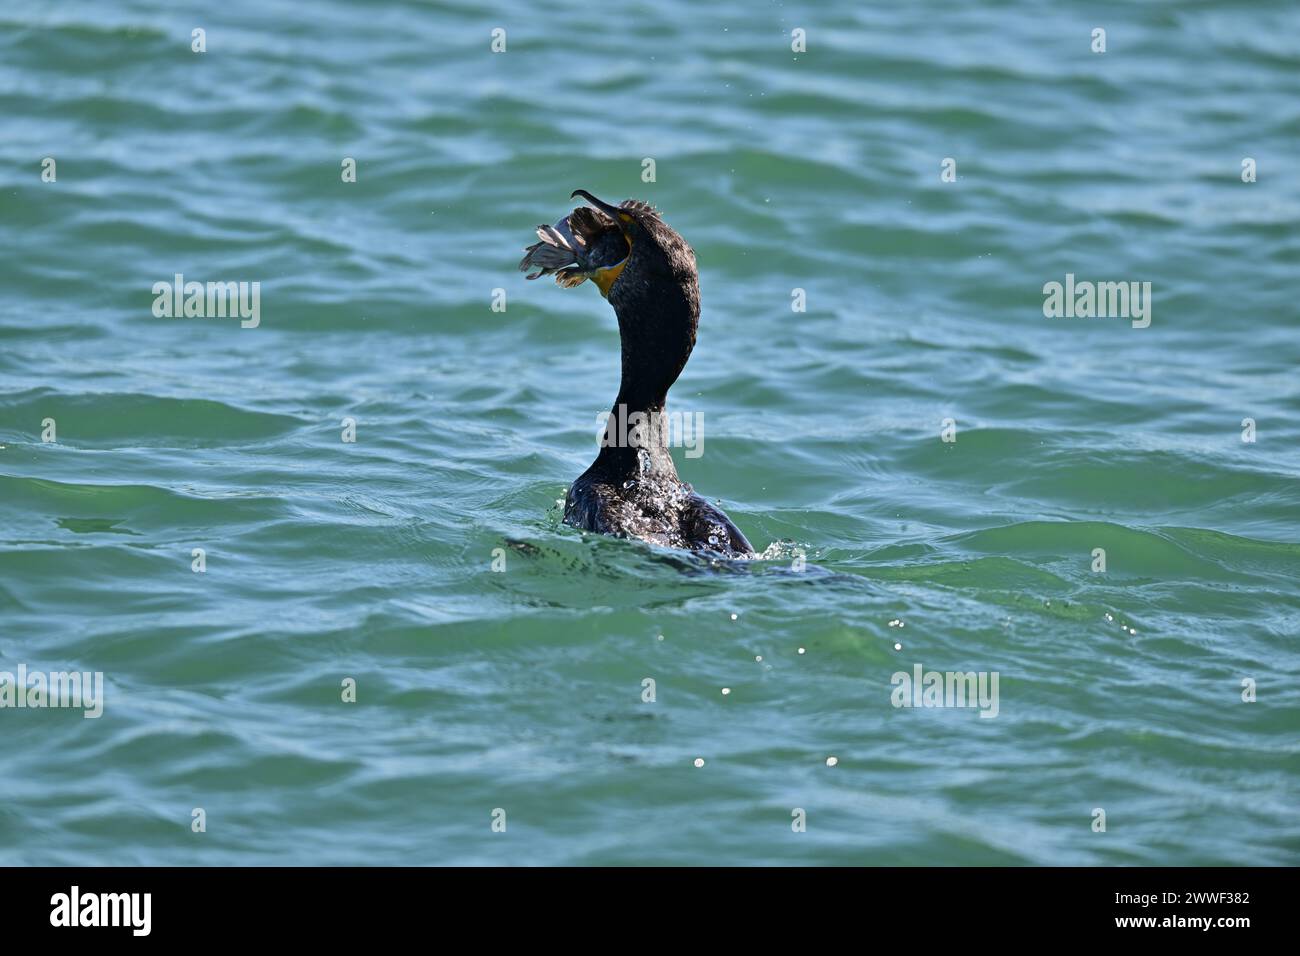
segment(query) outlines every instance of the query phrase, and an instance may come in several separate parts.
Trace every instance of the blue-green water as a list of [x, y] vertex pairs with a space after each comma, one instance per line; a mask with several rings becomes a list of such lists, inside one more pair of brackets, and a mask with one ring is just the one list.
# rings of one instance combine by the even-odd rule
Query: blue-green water
[[[1300, 537], [1300, 337], [1297, 311], [1300, 16], [1289, 2], [1088, 5], [632, 3], [594, 15], [589, 4], [79, 2], [0, 5], [0, 669], [103, 671], [105, 712], [0, 709], [0, 863], [610, 863], [1293, 864], [1300, 861]], [[699, 342], [669, 407], [705, 416], [704, 455], [676, 454], [682, 476], [723, 506], [766, 557], [741, 571], [685, 565], [639, 543], [587, 538], [560, 524], [556, 501], [595, 454], [596, 418], [617, 391], [618, 331], [596, 290], [525, 282], [514, 267], [534, 225], [559, 218], [573, 188], [651, 200], [697, 249], [704, 306]], [[1070, 273], [1082, 280], [1151, 282], [1151, 321], [1044, 317], [1042, 287]], [[998, 672], [999, 711], [892, 707], [891, 674], [924, 670]], [[186, 279], [261, 283], [260, 320], [155, 317], [152, 285]]]

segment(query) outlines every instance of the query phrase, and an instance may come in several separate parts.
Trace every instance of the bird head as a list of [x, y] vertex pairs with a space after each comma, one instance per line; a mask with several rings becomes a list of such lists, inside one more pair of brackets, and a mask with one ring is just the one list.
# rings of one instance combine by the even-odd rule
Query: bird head
[[666, 224], [654, 207], [640, 200], [626, 200], [616, 206], [599, 199], [586, 190], [578, 189], [571, 194], [571, 198], [582, 197], [594, 208], [608, 217], [621, 233], [628, 246], [628, 255], [623, 260], [596, 271], [591, 277], [609, 299], [626, 269], [634, 269], [628, 278], [640, 282], [697, 284], [695, 257], [691, 248], [678, 233]]

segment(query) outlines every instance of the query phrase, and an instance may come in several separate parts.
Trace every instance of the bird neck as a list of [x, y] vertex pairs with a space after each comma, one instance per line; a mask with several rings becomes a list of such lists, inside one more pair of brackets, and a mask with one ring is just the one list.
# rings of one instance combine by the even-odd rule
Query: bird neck
[[655, 472], [677, 476], [668, 447], [668, 424], [664, 413], [668, 392], [682, 371], [693, 349], [699, 312], [688, 303], [665, 296], [656, 298], [653, 310], [640, 307], [640, 303], [621, 303], [616, 307], [621, 339], [621, 385], [608, 420], [597, 464], [616, 473]]
[[668, 420], [664, 414], [662, 406], [655, 408], [634, 408], [623, 402], [616, 400], [614, 407], [609, 413], [601, 440], [601, 448], [595, 463], [596, 467], [617, 479], [643, 475], [652, 475], [676, 478], [676, 472], [669, 448]]

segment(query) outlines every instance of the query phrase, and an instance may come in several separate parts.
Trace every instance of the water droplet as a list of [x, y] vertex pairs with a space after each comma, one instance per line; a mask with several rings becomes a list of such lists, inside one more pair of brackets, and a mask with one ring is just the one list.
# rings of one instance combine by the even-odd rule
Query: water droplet
[[757, 655], [755, 658], [756, 663], [757, 662], [762, 662], [763, 659], [761, 655]]
[[897, 651], [901, 651], [902, 647], [901, 643], [895, 643], [893, 648]]
[[734, 621], [738, 619], [738, 614], [736, 613], [732, 613], [730, 614], [730, 618], [733, 622]]
[[721, 689], [722, 696], [726, 696], [731, 694], [731, 689], [727, 687]]
[[838, 758], [834, 756], [831, 756], [826, 759], [826, 765], [829, 767], [835, 767], [838, 763]]
[[694, 761], [694, 765], [696, 768], [700, 768], [704, 766], [705, 762], [703, 758], [696, 757]]
[[797, 651], [798, 654], [801, 655], [805, 654], [806, 650], [804, 647], [799, 647]]

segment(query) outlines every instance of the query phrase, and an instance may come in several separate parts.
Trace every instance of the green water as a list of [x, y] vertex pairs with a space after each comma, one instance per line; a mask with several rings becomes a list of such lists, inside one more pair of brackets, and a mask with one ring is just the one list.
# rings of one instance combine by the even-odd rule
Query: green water
[[[589, 4], [73, 2], [0, 7], [0, 670], [103, 672], [104, 716], [67, 709], [0, 709], [0, 863], [1294, 864], [1300, 861], [1300, 535], [1297, 144], [1300, 140], [1300, 16], [1291, 2], [1098, 4], [634, 3], [593, 16]], [[535, 224], [559, 218], [574, 188], [653, 201], [697, 250], [704, 307], [698, 344], [669, 407], [705, 417], [704, 454], [675, 453], [682, 476], [723, 506], [765, 557], [744, 568], [708, 568], [632, 542], [587, 538], [560, 524], [556, 502], [595, 454], [596, 417], [617, 391], [618, 331], [596, 290], [525, 281], [514, 268]], [[1151, 282], [1151, 323], [1043, 316], [1044, 283], [1077, 279]], [[230, 318], [156, 318], [153, 284], [188, 279], [262, 283], [258, 327]], [[892, 674], [924, 669], [999, 674], [997, 717], [969, 708], [894, 708]], [[1106, 53], [1090, 50], [1093, 27], [1107, 29]], [[791, 52], [792, 29], [807, 30], [807, 53]]]

